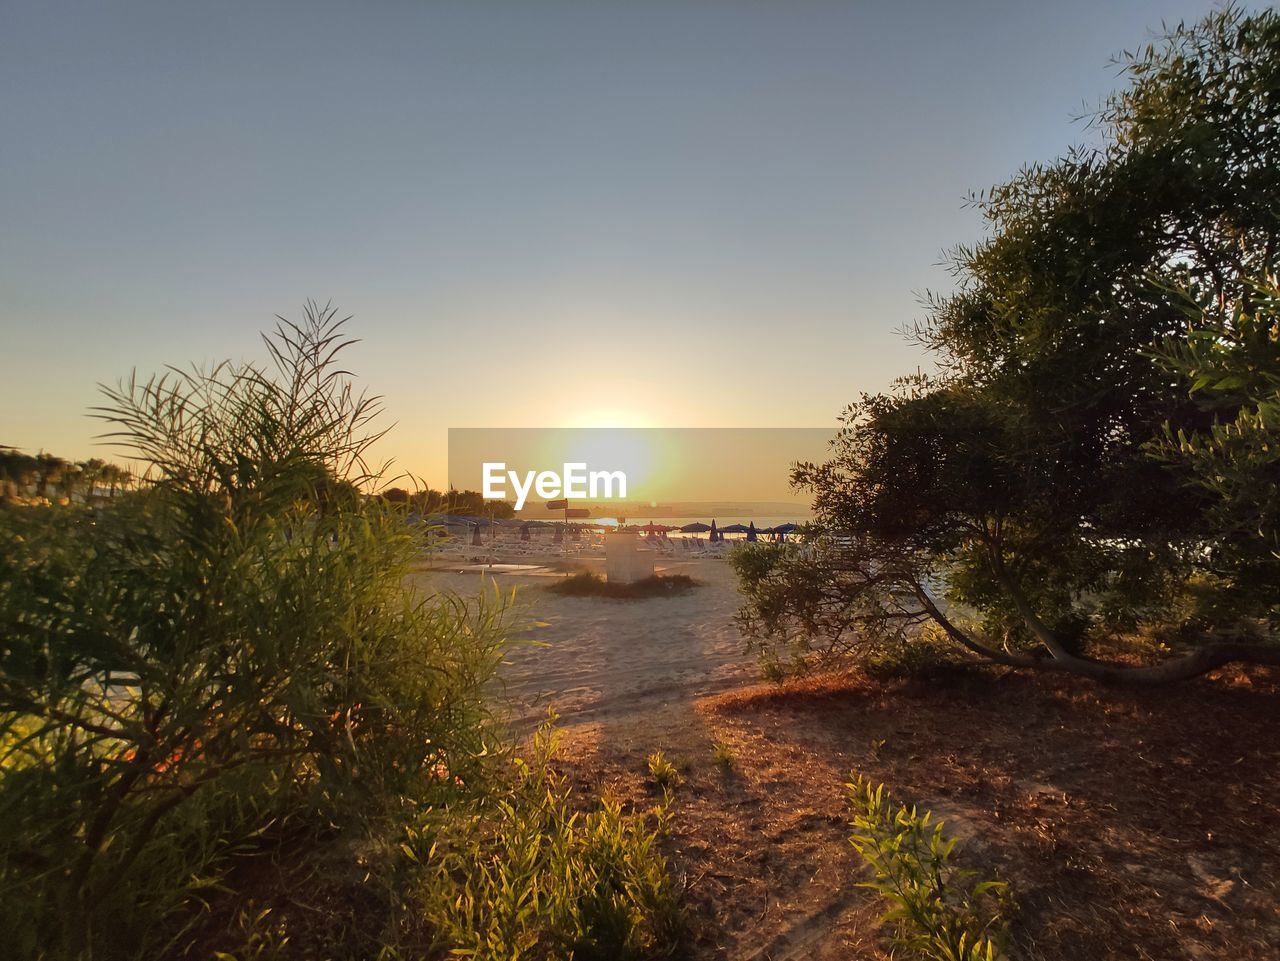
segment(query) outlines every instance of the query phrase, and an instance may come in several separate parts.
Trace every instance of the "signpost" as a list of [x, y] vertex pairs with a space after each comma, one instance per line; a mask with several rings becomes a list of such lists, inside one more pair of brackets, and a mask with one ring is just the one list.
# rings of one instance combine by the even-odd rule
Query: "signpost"
[[569, 499], [565, 499], [553, 500], [546, 503], [546, 508], [553, 511], [558, 510], [562, 510], [564, 514], [564, 518], [566, 527], [570, 518], [586, 518], [590, 516], [590, 510], [585, 508], [569, 508]]

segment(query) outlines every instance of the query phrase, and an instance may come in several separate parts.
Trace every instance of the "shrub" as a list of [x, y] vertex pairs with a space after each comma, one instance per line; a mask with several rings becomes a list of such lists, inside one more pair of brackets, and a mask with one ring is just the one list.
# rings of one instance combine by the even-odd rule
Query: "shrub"
[[1007, 909], [1007, 886], [990, 880], [972, 884], [973, 873], [956, 867], [950, 860], [956, 841], [944, 837], [941, 824], [932, 824], [930, 812], [919, 813], [915, 807], [893, 806], [882, 785], [876, 787], [855, 773], [848, 787], [855, 810], [851, 843], [873, 872], [874, 880], [863, 884], [888, 900], [891, 907], [881, 920], [893, 925], [893, 942], [918, 957], [932, 961], [993, 961], [1003, 958], [1008, 926], [1002, 915]]
[[362, 458], [372, 437], [364, 428], [377, 405], [354, 393], [333, 362], [343, 342], [332, 312], [311, 310], [302, 326], [282, 325], [269, 341], [276, 369], [228, 365], [126, 384], [109, 392], [105, 416], [136, 455], [151, 464], [151, 482], [101, 508], [0, 509], [0, 832], [0, 884], [7, 893], [0, 914], [11, 957], [154, 957], [175, 946], [223, 886], [231, 854], [259, 847], [286, 830], [371, 837], [411, 805], [440, 802], [482, 790], [499, 750], [483, 689], [500, 660], [505, 636], [501, 607], [409, 595], [403, 577], [419, 546], [404, 523], [356, 489], [369, 475]]
[[930, 625], [924, 625], [912, 639], [888, 637], [868, 646], [861, 664], [863, 671], [870, 677], [883, 680], [898, 678], [922, 679], [933, 678], [957, 668], [963, 663], [954, 648], [941, 633]]
[[694, 588], [697, 582], [690, 577], [682, 574], [666, 575], [656, 575], [630, 583], [612, 583], [594, 573], [584, 572], [569, 576], [547, 588], [551, 592], [567, 596], [589, 596], [622, 599], [642, 599], [671, 596], [684, 593]]
[[673, 789], [681, 783], [682, 779], [678, 770], [659, 750], [649, 755], [647, 759], [647, 765], [650, 778], [655, 786], [665, 791]]
[[643, 815], [624, 813], [619, 803], [607, 798], [585, 815], [572, 809], [568, 787], [550, 766], [556, 739], [545, 729], [536, 736], [531, 759], [517, 761], [516, 783], [498, 799], [469, 809], [464, 816], [453, 808], [438, 813], [434, 821], [410, 833], [405, 850], [422, 866], [420, 894], [423, 912], [438, 933], [438, 946], [457, 956], [502, 961], [571, 958], [580, 961], [652, 958], [671, 954], [678, 944], [682, 918], [665, 859], [656, 847], [661, 827], [669, 816], [669, 798], [653, 812], [660, 826], [650, 830]]
[[716, 741], [713, 745], [714, 760], [721, 773], [726, 776], [732, 772], [735, 762], [731, 746], [727, 743], [723, 741]]

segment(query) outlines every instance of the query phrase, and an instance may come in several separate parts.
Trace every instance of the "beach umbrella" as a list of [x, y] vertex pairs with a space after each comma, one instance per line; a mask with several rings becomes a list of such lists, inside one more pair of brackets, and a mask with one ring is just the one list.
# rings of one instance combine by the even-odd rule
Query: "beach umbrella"
[[684, 533], [702, 533], [713, 529], [707, 525], [700, 522], [696, 522], [680, 527], [679, 530]]
[[442, 524], [446, 526], [462, 526], [469, 527], [474, 526], [474, 519], [452, 514], [445, 514], [441, 515], [433, 515], [429, 517], [427, 522], [431, 524]]
[[749, 542], [757, 542], [757, 531], [752, 520], [748, 528], [746, 539]]
[[745, 526], [740, 524], [735, 524], [720, 529], [722, 535], [725, 533], [740, 533], [744, 534], [748, 532], [749, 529]]
[[774, 532], [778, 534], [785, 534], [793, 532], [798, 529], [799, 525], [792, 523], [785, 523], [774, 528]]
[[482, 538], [479, 525], [474, 525], [472, 529], [473, 533], [471, 544], [473, 546], [482, 546]]
[[709, 539], [712, 543], [722, 538], [717, 529], [716, 522], [713, 518], [710, 528], [710, 535]]

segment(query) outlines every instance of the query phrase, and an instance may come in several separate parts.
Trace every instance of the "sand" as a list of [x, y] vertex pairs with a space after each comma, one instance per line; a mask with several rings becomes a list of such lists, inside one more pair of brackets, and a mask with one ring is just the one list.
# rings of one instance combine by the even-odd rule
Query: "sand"
[[[533, 558], [519, 559], [526, 567], [495, 574], [459, 570], [463, 561], [417, 574], [421, 586], [473, 596], [485, 586], [518, 587], [528, 628], [501, 670], [516, 733], [530, 732], [554, 707], [563, 736], [561, 764], [585, 800], [606, 793], [641, 811], [658, 800], [646, 774], [646, 757], [660, 750], [681, 769], [670, 836], [664, 843], [689, 911], [689, 934], [681, 958], [760, 961], [884, 961], [893, 953], [876, 921], [886, 905], [857, 884], [867, 876], [847, 842], [850, 811], [844, 786], [852, 769], [887, 785], [897, 798], [933, 810], [962, 842], [958, 858], [982, 876], [1011, 880], [1017, 893], [1012, 956], [1030, 959], [1272, 959], [1280, 936], [1280, 837], [1271, 815], [1280, 786], [1280, 750], [1272, 735], [1280, 718], [1280, 671], [1231, 672], [1170, 690], [1124, 691], [1068, 678], [984, 670], [929, 681], [873, 682], [854, 673], [820, 676], [780, 686], [761, 683], [733, 618], [739, 602], [732, 570], [724, 560], [667, 561], [667, 572], [690, 574], [701, 586], [686, 595], [627, 601], [555, 595], [542, 589], [552, 575]], [[733, 760], [728, 770], [717, 762], [716, 745]]]
[[[589, 722], [626, 725], [628, 719], [675, 706], [688, 707], [694, 698], [720, 691], [754, 677], [754, 666], [744, 654], [744, 642], [733, 618], [740, 603], [732, 570], [725, 560], [658, 561], [657, 572], [688, 574], [699, 586], [680, 596], [633, 600], [560, 596], [544, 588], [562, 575], [539, 565], [537, 559], [522, 558], [518, 569], [441, 562], [418, 573], [419, 586], [471, 596], [482, 590], [517, 588], [517, 621], [531, 626], [519, 632], [501, 672], [504, 693], [510, 704], [513, 727], [520, 729], [536, 724], [553, 708], [567, 728]], [[599, 559], [573, 559], [578, 568], [599, 571], [603, 565]]]

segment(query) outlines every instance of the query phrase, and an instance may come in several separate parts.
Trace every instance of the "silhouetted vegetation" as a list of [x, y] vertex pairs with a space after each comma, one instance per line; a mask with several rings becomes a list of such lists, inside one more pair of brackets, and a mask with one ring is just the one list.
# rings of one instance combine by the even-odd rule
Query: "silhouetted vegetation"
[[19, 502], [25, 499], [46, 500], [60, 499], [86, 501], [112, 497], [134, 485], [133, 474], [126, 468], [96, 458], [80, 461], [72, 461], [48, 453], [28, 454], [15, 448], [0, 446], [0, 502]]
[[[916, 335], [940, 366], [937, 375], [904, 377], [892, 393], [864, 397], [846, 411], [831, 461], [798, 466], [794, 483], [812, 493], [818, 522], [803, 550], [750, 545], [734, 557], [748, 598], [742, 622], [764, 647], [804, 655], [804, 648], [853, 654], [940, 637], [977, 658], [1013, 667], [1063, 671], [1095, 678], [1155, 683], [1197, 676], [1231, 661], [1280, 663], [1275, 631], [1280, 624], [1280, 421], [1277, 390], [1280, 355], [1274, 282], [1280, 234], [1280, 14], [1230, 8], [1183, 27], [1122, 61], [1131, 84], [1107, 100], [1094, 121], [1107, 135], [1105, 145], [1029, 168], [972, 200], [990, 227], [990, 238], [951, 257], [959, 289], [935, 302]], [[1147, 654], [1180, 643], [1187, 649], [1139, 666], [1108, 655], [1138, 640]]]
[[[502, 657], [507, 635], [505, 608], [499, 597], [416, 596], [405, 575], [423, 545], [401, 512], [359, 492], [378, 475], [365, 463], [378, 401], [357, 392], [334, 362], [347, 342], [333, 311], [309, 306], [302, 324], [282, 323], [267, 341], [273, 365], [227, 364], [127, 382], [107, 391], [102, 415], [116, 439], [151, 470], [136, 493], [95, 506], [0, 510], [0, 884], [6, 892], [0, 911], [8, 957], [57, 959], [174, 957], [219, 950], [227, 957], [437, 956], [465, 946], [447, 922], [461, 892], [480, 890], [485, 861], [454, 862], [432, 854], [437, 837], [454, 844], [491, 818], [542, 827], [550, 810], [570, 832], [569, 795], [552, 779], [549, 756], [525, 763], [518, 778], [485, 688]], [[632, 956], [664, 950], [669, 926], [649, 913], [670, 910], [664, 866], [644, 825], [612, 807], [587, 818], [597, 834], [568, 849], [547, 843], [535, 871], [510, 875], [511, 883], [538, 886], [502, 892], [521, 903], [521, 929], [593, 938], [605, 946], [624, 914]], [[574, 873], [624, 863], [637, 877], [589, 902], [555, 889]], [[554, 939], [542, 955], [524, 954], [519, 931], [500, 924], [486, 942], [487, 957], [560, 956]], [[597, 891], [595, 875], [583, 874], [577, 892]], [[572, 926], [556, 912], [574, 903]]]
[[422, 515], [454, 515], [483, 517], [488, 516], [501, 519], [512, 518], [515, 512], [513, 503], [500, 500], [486, 500], [481, 492], [452, 490], [438, 491], [427, 488], [410, 492], [402, 488], [394, 487], [380, 492], [380, 497], [389, 504], [401, 505], [408, 511]]
[[619, 599], [643, 599], [672, 596], [684, 593], [696, 587], [698, 583], [687, 575], [680, 574], [668, 575], [654, 575], [637, 581], [626, 583], [611, 582], [596, 574], [589, 572], [582, 572], [567, 577], [547, 587], [549, 591], [566, 596], [587, 597], [601, 597]]

